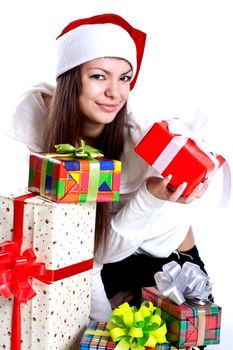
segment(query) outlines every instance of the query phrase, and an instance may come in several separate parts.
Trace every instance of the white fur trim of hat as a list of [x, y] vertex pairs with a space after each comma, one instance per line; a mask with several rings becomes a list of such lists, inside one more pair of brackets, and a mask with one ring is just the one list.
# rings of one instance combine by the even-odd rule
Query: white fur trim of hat
[[126, 30], [119, 26], [109, 23], [102, 24], [93, 24], [80, 26], [66, 33], [57, 39], [57, 64], [56, 77], [73, 68], [79, 65], [97, 58], [104, 57], [116, 57], [125, 59], [131, 64], [133, 71], [133, 76], [135, 75], [137, 68], [136, 56], [137, 57], [136, 47], [134, 42]]

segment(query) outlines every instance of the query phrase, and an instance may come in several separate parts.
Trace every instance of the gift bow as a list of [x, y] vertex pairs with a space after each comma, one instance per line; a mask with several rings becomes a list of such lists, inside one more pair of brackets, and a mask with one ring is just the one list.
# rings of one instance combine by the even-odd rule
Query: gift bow
[[[211, 173], [212, 177], [219, 166], [219, 162], [217, 158], [216, 160], [216, 154], [212, 152], [209, 151], [209, 149], [204, 141], [200, 136], [199, 134], [200, 130], [204, 123], [201, 118], [203, 116], [198, 114], [197, 121], [192, 124], [186, 121], [181, 121], [181, 120], [177, 118], [172, 118], [174, 119], [167, 120], [169, 132], [173, 134], [180, 135], [179, 142], [183, 145], [185, 145], [188, 140], [189, 139], [193, 140], [198, 147], [210, 158], [214, 165], [214, 169]], [[206, 178], [210, 177], [207, 173]]]
[[166, 334], [167, 330], [165, 322], [161, 318], [161, 310], [153, 305], [151, 302], [144, 301], [139, 309], [134, 306], [132, 307], [126, 302], [121, 305], [113, 311], [111, 318], [106, 327], [110, 330], [110, 334], [113, 341], [118, 343], [114, 350], [126, 350], [130, 349], [135, 350], [142, 350], [146, 347], [155, 347], [156, 343], [162, 343], [167, 342], [165, 334]]
[[66, 157], [82, 158], [86, 159], [91, 160], [98, 157], [103, 157], [104, 155], [98, 150], [88, 145], [87, 146], [83, 140], [81, 140], [81, 145], [79, 148], [75, 148], [75, 147], [69, 144], [59, 144], [55, 145], [56, 151], [57, 153], [61, 154], [65, 154]]
[[202, 114], [197, 114], [195, 119], [194, 119], [193, 123], [188, 122], [188, 121], [181, 120], [177, 118], [173, 118], [169, 120], [167, 120], [168, 124], [169, 131], [174, 134], [181, 135], [187, 138], [189, 138], [196, 142], [195, 143], [199, 144], [203, 147], [204, 142], [202, 138], [200, 136], [200, 132], [202, 128], [206, 122], [206, 120]]
[[175, 303], [179, 305], [185, 302], [187, 299], [197, 304], [203, 305], [208, 300], [210, 295], [212, 291], [212, 285], [210, 281], [208, 276], [202, 271], [198, 265], [189, 262], [185, 262], [182, 267], [175, 261], [171, 261], [163, 266], [163, 271], [158, 272], [154, 275], [156, 286], [161, 293], [169, 299]]
[[0, 295], [5, 298], [9, 298], [13, 294], [19, 303], [25, 303], [33, 298], [36, 294], [28, 281], [28, 277], [37, 277], [45, 275], [45, 263], [35, 263], [36, 257], [35, 253], [31, 248], [27, 249], [20, 256], [20, 248], [18, 243], [11, 241], [6, 241], [0, 244]]

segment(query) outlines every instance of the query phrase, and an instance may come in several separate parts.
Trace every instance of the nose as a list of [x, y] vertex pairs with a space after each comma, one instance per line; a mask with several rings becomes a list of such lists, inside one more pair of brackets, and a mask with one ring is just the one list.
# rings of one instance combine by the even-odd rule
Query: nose
[[120, 93], [120, 83], [118, 81], [114, 80], [110, 80], [107, 85], [106, 87], [105, 94], [108, 97], [115, 98], [115, 99], [119, 97]]

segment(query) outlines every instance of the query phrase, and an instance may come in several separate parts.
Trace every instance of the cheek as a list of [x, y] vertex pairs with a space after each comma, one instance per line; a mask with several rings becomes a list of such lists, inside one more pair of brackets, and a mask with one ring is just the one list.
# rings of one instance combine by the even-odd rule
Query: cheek
[[83, 86], [82, 95], [86, 98], [84, 99], [89, 99], [89, 100], [93, 99], [103, 92], [103, 88], [102, 84], [100, 84], [94, 81], [90, 82], [92, 83], [88, 82], [87, 84], [83, 84], [84, 88]]
[[126, 101], [128, 99], [130, 91], [130, 87], [128, 87], [124, 89], [122, 93], [122, 98]]
[[95, 94], [93, 90], [94, 89], [90, 89], [86, 88], [82, 90], [82, 92], [79, 97], [79, 102], [81, 109], [83, 109], [95, 100]]

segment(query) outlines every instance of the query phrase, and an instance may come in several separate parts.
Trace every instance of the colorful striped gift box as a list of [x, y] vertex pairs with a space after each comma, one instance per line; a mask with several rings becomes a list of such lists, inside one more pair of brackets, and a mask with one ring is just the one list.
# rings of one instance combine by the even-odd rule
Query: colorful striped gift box
[[170, 343], [177, 347], [182, 347], [182, 348], [201, 345], [218, 344], [220, 340], [221, 311], [221, 307], [213, 303], [209, 302], [202, 306], [198, 305], [193, 305], [186, 303], [179, 305], [174, 304], [166, 298], [156, 295], [154, 287], [146, 287], [142, 289], [143, 299], [152, 302], [162, 310], [162, 317], [167, 325], [167, 338]]
[[[103, 350], [112, 350], [116, 348], [117, 343], [113, 342], [110, 337], [102, 335], [100, 334], [104, 331], [107, 331], [106, 326], [107, 323], [103, 322], [99, 322], [91, 321], [85, 333], [84, 334], [80, 344], [80, 350], [90, 349]], [[157, 344], [155, 348], [153, 348], [153, 350], [178, 350], [177, 348], [168, 343], [165, 343], [161, 344]], [[145, 348], [148, 350], [152, 349], [150, 348]], [[97, 334], [92, 334], [92, 333], [96, 333]]]
[[121, 165], [121, 161], [107, 159], [103, 158], [90, 160], [73, 158], [62, 155], [49, 154], [37, 153], [30, 153], [28, 190], [38, 194], [45, 198], [58, 203], [91, 202], [111, 202], [119, 200], [120, 183]]

